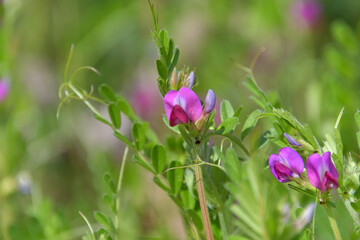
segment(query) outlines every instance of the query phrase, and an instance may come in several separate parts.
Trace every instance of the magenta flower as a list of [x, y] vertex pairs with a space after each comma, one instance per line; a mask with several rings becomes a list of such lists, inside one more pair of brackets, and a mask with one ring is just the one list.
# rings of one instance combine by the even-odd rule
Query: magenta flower
[[8, 82], [2, 79], [0, 79], [0, 102], [4, 101], [6, 98], [8, 94], [9, 90], [9, 84], [7, 83]]
[[285, 147], [280, 150], [279, 155], [275, 154], [272, 154], [269, 159], [269, 165], [271, 172], [275, 177], [278, 181], [283, 183], [291, 181], [291, 178], [295, 178], [300, 176], [302, 173], [304, 169], [304, 163], [301, 157], [296, 151], [289, 147]]
[[306, 163], [307, 169], [307, 173], [310, 184], [321, 191], [321, 193], [330, 189], [334, 189], [338, 188], [338, 181], [339, 175], [331, 159], [331, 152], [325, 152], [322, 157], [316, 153], [309, 156]]
[[202, 115], [203, 109], [202, 111], [202, 106], [200, 100], [196, 94], [190, 89], [183, 86], [179, 91], [173, 90], [169, 91], [164, 97], [164, 103], [165, 113], [168, 119], [171, 126], [175, 126], [179, 124], [184, 123], [194, 122], [199, 119]]

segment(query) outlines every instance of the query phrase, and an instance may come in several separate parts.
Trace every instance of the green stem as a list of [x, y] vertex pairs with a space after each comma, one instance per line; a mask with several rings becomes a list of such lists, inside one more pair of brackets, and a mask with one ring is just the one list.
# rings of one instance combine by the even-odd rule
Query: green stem
[[119, 177], [118, 181], [117, 190], [116, 207], [115, 224], [117, 234], [119, 237], [120, 240], [120, 222], [119, 218], [120, 202], [120, 195], [122, 183], [125, 166], [127, 158], [128, 151], [128, 147], [126, 147], [124, 153], [122, 163], [120, 169]]
[[82, 100], [84, 101], [84, 102], [93, 112], [94, 113], [100, 116], [101, 116], [101, 115], [91, 103], [87, 100], [86, 99], [84, 96], [75, 86], [70, 83], [68, 83], [69, 88]]
[[241, 140], [234, 136], [230, 134], [225, 134], [224, 136], [228, 138], [240, 147], [244, 152], [247, 156], [250, 156], [250, 153], [249, 152], [243, 144]]
[[316, 209], [318, 201], [318, 197], [317, 190], [316, 191], [316, 197], [314, 209], [312, 224], [312, 240], [315, 240], [315, 227], [316, 213]]
[[334, 234], [334, 236], [336, 240], [340, 240], [342, 239], [338, 228], [337, 223], [332, 213], [331, 206], [324, 206], [325, 209], [328, 215], [329, 221]]
[[207, 240], [212, 240], [214, 239], [211, 228], [211, 224], [208, 210], [205, 197], [205, 193], [203, 184], [202, 173], [201, 167], [197, 165], [194, 166], [195, 170], [195, 173], [197, 186], [198, 194], [201, 210], [204, 226], [206, 237]]

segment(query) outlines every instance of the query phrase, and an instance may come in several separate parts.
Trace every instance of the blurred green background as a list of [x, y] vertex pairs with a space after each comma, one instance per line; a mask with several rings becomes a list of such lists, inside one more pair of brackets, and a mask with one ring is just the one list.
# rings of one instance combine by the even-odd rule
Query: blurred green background
[[[30, 1], [8, 0], [1, 2], [1, 54], [0, 71], [1, 77], [10, 83], [9, 94], [0, 104], [0, 239], [79, 239], [88, 229], [78, 212], [82, 212], [93, 222], [92, 211], [104, 209], [102, 198], [106, 188], [103, 182], [103, 176], [106, 171], [116, 178], [125, 146], [112, 136], [112, 131], [94, 119], [84, 104], [75, 101], [62, 107], [60, 118], [56, 120], [56, 112], [59, 101], [58, 94], [71, 44], [75, 46], [74, 57], [70, 67], [70, 73], [82, 65], [90, 65], [99, 70], [101, 76], [88, 72], [79, 73], [77, 82], [86, 89], [95, 88], [105, 82], [129, 99], [138, 114], [152, 126], [161, 138], [170, 133], [162, 121], [162, 101], [156, 85], [156, 51], [151, 37], [152, 19], [147, 0], [76, 0], [36, 0]], [[209, 87], [215, 91], [218, 101], [227, 98], [235, 106], [244, 105], [243, 119], [256, 107], [242, 84], [244, 73], [236, 67], [236, 62], [249, 66], [257, 51], [265, 47], [254, 68], [255, 76], [260, 86], [276, 101], [280, 102], [302, 121], [309, 123], [320, 141], [332, 128], [341, 109], [345, 106], [344, 116], [340, 124], [345, 150], [358, 154], [353, 117], [359, 105], [360, 75], [360, 2], [351, 0], [303, 1], [273, 0], [262, 0], [244, 1], [228, 0], [190, 1], [161, 0], [152, 2], [158, 6], [160, 26], [165, 27], [173, 37], [180, 50], [179, 66], [188, 65], [196, 68], [196, 74], [201, 83], [196, 90], [203, 97]], [[126, 239], [185, 239], [186, 235], [181, 218], [175, 206], [163, 192], [152, 183], [151, 176], [130, 161], [126, 167], [122, 200], [122, 220]], [[122, 131], [129, 134], [129, 124], [123, 122]], [[327, 228], [319, 226], [320, 231]]]

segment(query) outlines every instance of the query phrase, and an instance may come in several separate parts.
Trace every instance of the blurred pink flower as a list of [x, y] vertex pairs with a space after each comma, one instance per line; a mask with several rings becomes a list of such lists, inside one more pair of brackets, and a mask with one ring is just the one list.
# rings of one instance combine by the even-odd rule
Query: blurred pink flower
[[295, 2], [292, 6], [293, 13], [296, 20], [296, 21], [301, 21], [296, 23], [305, 24], [309, 27], [313, 27], [317, 25], [319, 23], [321, 15], [322, 9], [322, 8], [319, 2], [315, 0], [303, 0]]
[[158, 104], [160, 100], [160, 97], [158, 93], [157, 88], [152, 85], [152, 84], [141, 83], [136, 85], [135, 86], [131, 94], [130, 99], [131, 105], [133, 106], [134, 110], [139, 116], [143, 118], [148, 119], [152, 116], [157, 113], [156, 109], [159, 109]]
[[7, 81], [3, 79], [0, 79], [0, 102], [4, 101], [6, 98], [9, 92], [9, 85]]

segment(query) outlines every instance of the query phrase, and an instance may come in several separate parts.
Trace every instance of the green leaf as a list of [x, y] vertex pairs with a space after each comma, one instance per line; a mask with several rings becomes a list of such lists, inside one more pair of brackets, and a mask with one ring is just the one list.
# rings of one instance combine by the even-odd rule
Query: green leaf
[[115, 200], [113, 196], [106, 194], [105, 194], [103, 198], [104, 203], [110, 208], [112, 212], [116, 213], [116, 211]]
[[337, 42], [343, 46], [348, 52], [352, 54], [357, 52], [358, 48], [358, 41], [353, 31], [345, 22], [338, 20], [333, 23], [331, 27], [331, 31], [333, 36]]
[[[166, 60], [167, 65], [169, 66], [171, 65], [171, 61], [173, 57], [174, 51], [174, 43], [173, 39], [170, 39], [169, 42], [169, 47]], [[171, 72], [172, 71], [169, 71], [169, 75]]]
[[159, 76], [163, 79], [166, 80], [168, 75], [168, 70], [165, 64], [159, 59], [157, 60], [156, 61], [156, 65]]
[[153, 180], [154, 182], [155, 183], [161, 188], [165, 191], [168, 192], [170, 192], [170, 189], [165, 185], [164, 184], [160, 179], [158, 176], [154, 176]]
[[[182, 168], [178, 168], [180, 169], [173, 169], [168, 171], [167, 174], [167, 178], [172, 192], [175, 194], [179, 193], [180, 190], [183, 182], [184, 169]], [[176, 161], [172, 161], [169, 166], [169, 168], [178, 167], [182, 166], [180, 162]]]
[[291, 126], [298, 130], [309, 143], [313, 146], [315, 150], [318, 150], [322, 147], [320, 147], [309, 126], [307, 125], [303, 125], [289, 112], [283, 109], [275, 109], [274, 107], [273, 112], [277, 115], [282, 119], [286, 120]]
[[110, 87], [106, 84], [102, 84], [99, 88], [98, 90], [100, 94], [106, 101], [111, 102], [115, 102], [117, 99], [114, 93]]
[[[169, 46], [169, 35], [166, 29], [161, 29], [159, 35], [159, 39], [162, 44], [165, 48], [166, 52], [168, 52]], [[166, 55], [165, 56], [166, 58]]]
[[111, 120], [113, 124], [116, 129], [119, 129], [121, 125], [121, 119], [120, 110], [117, 104], [113, 103], [110, 103], [108, 106], [108, 112]]
[[135, 144], [137, 150], [142, 150], [145, 144], [146, 140], [145, 133], [141, 123], [137, 122], [133, 125], [132, 130], [132, 134], [133, 140]]
[[115, 137], [116, 137], [129, 146], [132, 146], [133, 145], [129, 139], [119, 132], [118, 131], [114, 131], [114, 133], [113, 133]]
[[192, 195], [191, 195], [189, 191], [185, 190], [184, 190], [180, 192], [181, 199], [186, 209], [194, 209], [196, 201], [195, 200]]
[[243, 108], [243, 106], [240, 106], [235, 112], [233, 116], [236, 117], [240, 117], [240, 114]]
[[238, 117], [231, 117], [227, 119], [226, 119], [218, 126], [217, 130], [221, 130], [222, 128], [224, 129], [222, 133], [224, 135], [235, 129], [235, 127], [239, 124], [239, 120]]
[[155, 170], [153, 169], [152, 165], [149, 164], [146, 160], [142, 158], [137, 155], [133, 155], [133, 158], [136, 163], [143, 167], [147, 170], [151, 172], [155, 175], [157, 174]]
[[355, 114], [354, 118], [358, 128], [360, 129], [360, 111], [357, 111]]
[[358, 212], [359, 215], [360, 211], [360, 201], [356, 202], [351, 202], [351, 206], [354, 210]]
[[221, 118], [222, 122], [229, 118], [233, 117], [234, 113], [233, 107], [232, 107], [230, 102], [227, 100], [223, 100], [221, 104], [220, 112], [221, 114]]
[[161, 145], [156, 145], [152, 148], [151, 155], [152, 165], [157, 173], [161, 173], [164, 169], [166, 164], [166, 153], [164, 147]]
[[104, 226], [107, 230], [111, 232], [115, 232], [115, 228], [111, 220], [108, 219], [103, 213], [99, 212], [95, 212], [94, 215], [95, 220], [100, 224]]
[[242, 130], [241, 137], [242, 140], [249, 134], [256, 125], [259, 119], [260, 114], [261, 116], [261, 112], [258, 108], [251, 113], [245, 122]]
[[112, 128], [113, 126], [113, 125], [101, 116], [95, 113], [94, 112], [93, 117], [103, 123], [104, 123]]
[[116, 194], [117, 192], [117, 190], [114, 182], [109, 173], [105, 173], [104, 176], [104, 178], [105, 182], [112, 192], [112, 193]]
[[229, 177], [234, 181], [239, 181], [239, 180], [241, 176], [241, 165], [236, 153], [234, 149], [232, 148], [228, 148], [226, 152], [226, 161], [223, 161], [224, 166]]
[[171, 73], [172, 73], [173, 70], [176, 66], [178, 62], [180, 52], [178, 48], [177, 49], [176, 47], [175, 52], [171, 65], [170, 64], [168, 72]]
[[357, 200], [360, 200], [360, 187], [355, 191], [354, 195]]
[[133, 122], [140, 120], [138, 116], [135, 114], [133, 109], [130, 104], [126, 99], [121, 96], [118, 96], [117, 104], [121, 112], [122, 112], [127, 116], [128, 116], [132, 123]]

